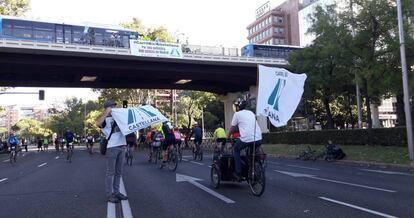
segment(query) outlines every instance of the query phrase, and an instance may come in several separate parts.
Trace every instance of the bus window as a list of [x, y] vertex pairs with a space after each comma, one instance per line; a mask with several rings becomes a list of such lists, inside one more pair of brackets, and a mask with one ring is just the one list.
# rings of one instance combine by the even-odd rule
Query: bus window
[[13, 22], [12, 20], [13, 26], [13, 36], [17, 38], [22, 38], [31, 39], [33, 35], [32, 26], [31, 22], [18, 20], [14, 20]]
[[71, 26], [64, 26], [64, 42], [65, 44], [69, 44], [72, 43], [72, 30]]
[[63, 26], [61, 25], [55, 25], [56, 41], [56, 43], [64, 43], [64, 39]]
[[3, 33], [1, 33], [5, 36], [13, 36], [12, 22], [9, 20], [4, 20], [3, 18]]
[[81, 44], [85, 43], [83, 41], [84, 28], [83, 27], [73, 26], [72, 27], [72, 42], [77, 44]]
[[33, 33], [34, 39], [44, 41], [48, 41], [50, 42], [55, 41], [54, 38], [53, 24], [43, 23], [34, 23], [33, 26]]
[[103, 45], [104, 43], [104, 37], [105, 33], [103, 29], [94, 28], [95, 35], [94, 36], [94, 43], [91, 44], [98, 45]]

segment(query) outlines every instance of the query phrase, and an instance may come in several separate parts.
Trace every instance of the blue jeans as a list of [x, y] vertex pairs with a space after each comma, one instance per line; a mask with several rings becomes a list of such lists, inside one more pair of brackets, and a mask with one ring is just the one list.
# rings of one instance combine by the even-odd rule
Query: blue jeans
[[[254, 142], [250, 142], [246, 143], [241, 141], [242, 140], [238, 140], [235, 144], [234, 151], [235, 171], [239, 176], [240, 176], [242, 172], [241, 159], [240, 152], [244, 149], [248, 147], [253, 147]], [[259, 140], [255, 142], [256, 148], [260, 146], [261, 144], [261, 140]]]

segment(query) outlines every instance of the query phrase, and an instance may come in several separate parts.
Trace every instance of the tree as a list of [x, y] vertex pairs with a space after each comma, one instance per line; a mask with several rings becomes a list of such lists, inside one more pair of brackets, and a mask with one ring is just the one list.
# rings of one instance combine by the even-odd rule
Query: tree
[[172, 35], [168, 32], [167, 28], [163, 27], [164, 26], [146, 28], [142, 23], [141, 19], [137, 18], [139, 17], [134, 17], [131, 22], [129, 22], [121, 23], [121, 27], [122, 26], [129, 29], [137, 31], [139, 35], [140, 36], [146, 40], [151, 40], [153, 41], [158, 38], [160, 41], [165, 42], [174, 42], [174, 39]]
[[330, 5], [325, 8], [318, 6], [315, 13], [309, 17], [313, 24], [308, 31], [315, 33], [316, 37], [312, 45], [297, 52], [293, 53], [289, 56], [289, 62], [294, 72], [306, 72], [308, 75], [307, 83], [305, 85], [305, 93], [304, 98], [311, 100], [319, 99], [323, 106], [326, 123], [326, 128], [334, 128], [334, 119], [331, 105], [333, 100], [335, 99], [345, 91], [349, 91], [349, 83], [352, 83], [353, 77], [349, 69], [352, 60], [350, 54], [345, 50], [341, 48], [341, 43], [351, 40], [349, 32], [345, 26], [340, 24], [337, 14], [335, 10], [336, 5]]
[[85, 130], [86, 134], [98, 135], [100, 132], [100, 130], [98, 126], [96, 126], [96, 122], [99, 117], [102, 116], [103, 111], [101, 110], [94, 110], [96, 111], [91, 111], [86, 117], [86, 118], [84, 122]]
[[44, 128], [44, 124], [41, 122], [36, 120], [30, 119], [20, 119], [13, 127], [12, 125], [12, 129], [13, 131], [17, 131], [21, 134], [20, 135], [26, 138], [33, 137], [49, 137], [52, 135], [52, 131], [48, 128]]
[[0, 14], [3, 15], [16, 16], [20, 16], [24, 14], [29, 8], [29, 0], [0, 0]]

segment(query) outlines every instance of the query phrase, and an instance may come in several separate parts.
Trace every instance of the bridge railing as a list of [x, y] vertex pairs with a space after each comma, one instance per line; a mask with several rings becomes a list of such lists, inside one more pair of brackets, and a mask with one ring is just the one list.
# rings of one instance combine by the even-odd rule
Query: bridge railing
[[[119, 55], [132, 55], [129, 48], [121, 48], [100, 46], [96, 46], [76, 44], [65, 44], [42, 42], [26, 40], [18, 40], [1, 38], [0, 41], [0, 47], [11, 48], [40, 49], [41, 50], [68, 51], [90, 53], [106, 54]], [[238, 54], [238, 51], [229, 51], [224, 50], [224, 47], [219, 47], [215, 49], [209, 48], [210, 50], [206, 49], [202, 50], [200, 49], [204, 46], [200, 46], [199, 52], [183, 52], [184, 59], [191, 60], [208, 61], [221, 62], [244, 63], [260, 64], [283, 65], [287, 65], [287, 61], [284, 59], [261, 58], [237, 56], [232, 54]], [[220, 56], [220, 51], [223, 52]]]

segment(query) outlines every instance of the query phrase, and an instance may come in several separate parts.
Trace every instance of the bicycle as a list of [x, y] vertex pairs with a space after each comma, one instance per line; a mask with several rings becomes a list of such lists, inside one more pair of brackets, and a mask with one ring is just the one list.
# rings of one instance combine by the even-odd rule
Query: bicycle
[[15, 146], [13, 147], [11, 147], [10, 158], [10, 160], [9, 158], [11, 165], [13, 162], [13, 160], [15, 164], [17, 160], [17, 147]]
[[177, 151], [178, 159], [181, 163], [182, 162], [182, 158], [183, 154], [182, 156], [182, 150], [180, 145], [181, 143], [177, 145]]
[[[246, 181], [249, 185], [251, 193], [255, 196], [260, 196], [264, 193], [266, 182], [265, 172], [266, 168], [266, 154], [260, 149], [254, 149], [253, 146], [247, 147], [246, 156], [241, 156], [242, 160], [242, 177], [239, 181], [231, 175], [234, 171], [234, 154], [221, 154], [214, 160], [211, 166], [211, 170], [210, 174], [211, 178], [211, 182], [214, 188], [218, 189], [220, 185], [221, 181], [236, 182]], [[253, 149], [256, 154], [253, 159]]]
[[[167, 150], [167, 159], [166, 164], [169, 170], [174, 171], [176, 171], [178, 164], [178, 160], [177, 149], [175, 145], [170, 145]], [[159, 167], [161, 170], [164, 166], [164, 163], [161, 163]]]
[[197, 160], [198, 157], [200, 162], [201, 161], [203, 160], [203, 151], [201, 145], [196, 146], [198, 145], [196, 144], [195, 144], [192, 151], [193, 155], [193, 159], [196, 160]]
[[132, 147], [128, 145], [127, 146], [126, 152], [125, 154], [126, 160], [126, 164], [130, 166], [132, 166], [133, 154]]
[[308, 147], [295, 159], [306, 160], [311, 160], [316, 161], [316, 159], [317, 159], [319, 155], [316, 155], [316, 150], [313, 150], [310, 146], [306, 146]]
[[74, 147], [73, 142], [69, 142], [68, 144], [67, 153], [67, 162], [68, 160], [70, 164], [71, 163], [74, 150]]

